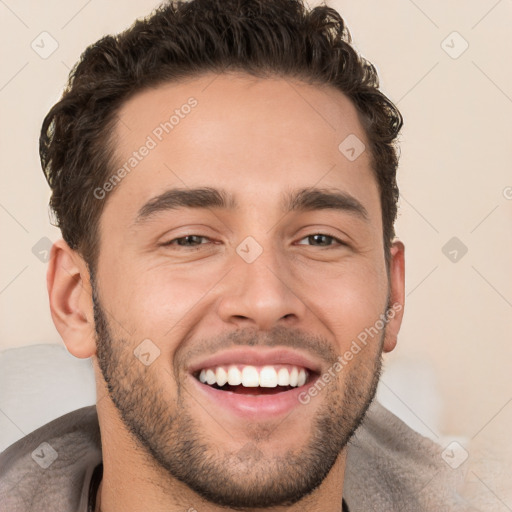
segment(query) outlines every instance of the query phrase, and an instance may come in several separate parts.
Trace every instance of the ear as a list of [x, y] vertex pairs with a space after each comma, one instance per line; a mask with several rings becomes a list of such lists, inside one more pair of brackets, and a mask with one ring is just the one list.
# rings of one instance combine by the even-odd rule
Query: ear
[[50, 308], [53, 321], [69, 352], [77, 358], [88, 358], [96, 353], [93, 306], [92, 293], [88, 268], [82, 257], [75, 251], [71, 249], [65, 241], [61, 239], [54, 243], [52, 247], [47, 275], [47, 287], [49, 296]]
[[400, 241], [394, 241], [390, 250], [390, 273], [389, 271], [390, 301], [389, 308], [387, 314], [389, 319], [386, 328], [385, 338], [383, 346], [383, 351], [387, 353], [393, 350], [397, 343], [397, 339], [402, 321], [405, 302], [405, 260], [404, 256], [405, 250], [404, 244]]

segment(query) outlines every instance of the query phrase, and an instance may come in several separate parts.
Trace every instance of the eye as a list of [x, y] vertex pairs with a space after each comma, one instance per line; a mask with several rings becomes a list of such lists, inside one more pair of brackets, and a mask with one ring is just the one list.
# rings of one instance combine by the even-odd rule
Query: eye
[[206, 240], [210, 240], [207, 237], [199, 235], [188, 235], [186, 236], [177, 238], [169, 241], [162, 244], [164, 246], [168, 246], [175, 245], [185, 247], [195, 247], [199, 245], [205, 245], [201, 241], [201, 239]]
[[[313, 246], [322, 247], [333, 247], [332, 241], [336, 241], [336, 245], [348, 245], [341, 240], [333, 236], [328, 234], [317, 233], [315, 234], [309, 235], [300, 240], [307, 240], [312, 243]], [[299, 242], [298, 245], [306, 245]]]
[[[348, 245], [341, 240], [331, 235], [323, 233], [317, 233], [304, 237], [297, 245], [311, 245], [319, 247], [333, 247], [337, 245]], [[210, 238], [200, 235], [186, 235], [186, 236], [173, 239], [162, 244], [162, 246], [175, 246], [192, 248], [204, 245], [210, 241]], [[300, 243], [304, 240], [308, 240], [309, 244]]]

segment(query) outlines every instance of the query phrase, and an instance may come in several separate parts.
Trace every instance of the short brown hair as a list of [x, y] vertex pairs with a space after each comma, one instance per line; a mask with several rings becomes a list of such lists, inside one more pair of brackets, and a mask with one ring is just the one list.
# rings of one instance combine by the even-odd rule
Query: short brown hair
[[257, 76], [287, 76], [314, 84], [330, 84], [345, 94], [355, 105], [369, 142], [370, 157], [380, 192], [386, 262], [389, 266], [389, 250], [393, 239], [398, 197], [396, 178], [398, 156], [395, 142], [404, 121], [396, 106], [379, 90], [379, 80], [375, 67], [351, 47], [351, 36], [338, 11], [324, 5], [308, 10], [300, 0], [192, 0], [167, 2], [161, 5], [149, 16], [136, 22], [122, 33], [104, 37], [86, 49], [70, 73], [68, 83], [59, 102], [55, 104], [44, 119], [40, 139], [40, 157], [44, 173], [52, 191], [50, 203], [63, 237], [70, 247], [79, 252], [92, 270], [96, 267], [99, 249], [99, 220], [106, 202], [97, 200], [92, 192], [112, 175], [115, 153], [112, 140], [118, 110], [129, 97], [145, 88], [210, 72], [223, 73], [227, 68]]

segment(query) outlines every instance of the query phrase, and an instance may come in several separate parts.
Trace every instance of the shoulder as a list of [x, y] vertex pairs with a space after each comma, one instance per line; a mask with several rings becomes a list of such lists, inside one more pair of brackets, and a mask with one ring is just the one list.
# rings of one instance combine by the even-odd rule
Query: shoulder
[[458, 492], [464, 482], [465, 476], [465, 465], [455, 470], [446, 464], [442, 457], [443, 448], [431, 440], [417, 433], [378, 402], [374, 401], [361, 425], [357, 430], [349, 443], [345, 479], [344, 490], [351, 512], [367, 510], [396, 510], [403, 509], [424, 512], [443, 510], [447, 512], [477, 512]]
[[0, 454], [0, 500], [11, 512], [22, 512], [31, 510], [37, 504], [37, 510], [76, 510], [82, 498], [84, 480], [101, 460], [101, 440], [97, 414], [95, 405], [76, 410], [47, 423], [10, 446]]

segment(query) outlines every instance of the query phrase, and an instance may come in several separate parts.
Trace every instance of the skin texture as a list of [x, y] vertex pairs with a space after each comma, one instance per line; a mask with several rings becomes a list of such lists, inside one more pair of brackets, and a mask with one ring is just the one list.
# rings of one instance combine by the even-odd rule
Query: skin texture
[[[381, 354], [394, 348], [402, 319], [404, 299], [404, 245], [397, 240], [392, 244], [389, 277], [385, 265], [379, 193], [367, 151], [351, 162], [337, 148], [352, 133], [369, 146], [355, 108], [342, 93], [332, 88], [279, 78], [258, 79], [239, 74], [205, 75], [188, 81], [164, 85], [135, 94], [121, 108], [114, 140], [120, 168], [164, 120], [192, 96], [198, 103], [102, 200], [107, 201], [100, 223], [100, 258], [92, 282], [85, 262], [60, 239], [53, 248], [47, 279], [53, 320], [71, 354], [93, 358], [98, 392], [97, 406], [102, 438], [104, 477], [98, 494], [103, 512], [147, 510], [281, 510], [340, 511], [347, 441], [373, 399], [381, 365]], [[360, 333], [373, 325], [394, 304], [395, 314], [315, 397], [283, 417], [250, 421], [216, 407], [198, 392], [188, 371], [189, 365], [222, 349], [241, 346], [290, 348], [317, 362], [324, 375], [347, 350]], [[153, 197], [173, 188], [220, 187], [235, 196], [238, 209], [184, 208], [160, 212], [141, 224], [133, 224], [140, 208]], [[351, 212], [331, 209], [284, 212], [281, 208], [282, 195], [307, 186], [342, 191], [356, 198], [368, 212], [368, 222]], [[134, 350], [147, 338], [160, 353], [148, 367], [135, 357]], [[249, 264], [236, 248], [250, 235], [263, 252]], [[180, 246], [176, 239], [192, 235], [196, 236]]]

